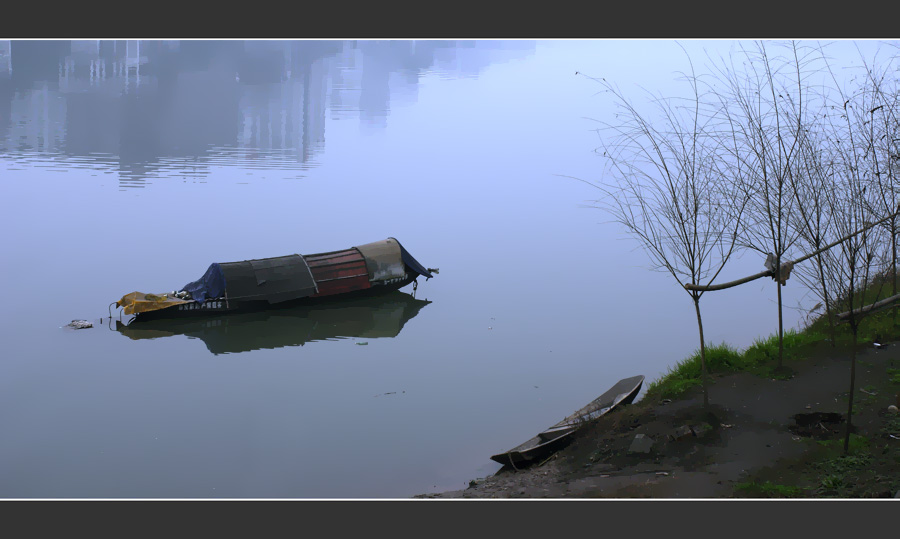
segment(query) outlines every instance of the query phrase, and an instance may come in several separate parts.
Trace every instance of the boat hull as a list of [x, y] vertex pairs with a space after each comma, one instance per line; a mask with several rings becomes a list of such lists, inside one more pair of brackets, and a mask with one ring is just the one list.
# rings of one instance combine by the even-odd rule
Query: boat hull
[[193, 301], [159, 310], [136, 313], [131, 323], [163, 319], [200, 317], [253, 312], [272, 309], [290, 308], [305, 305], [317, 305], [331, 301], [375, 296], [389, 293], [409, 285], [416, 280], [417, 275], [407, 275], [405, 278], [382, 284], [374, 284], [367, 288], [329, 295], [318, 295], [305, 297], [273, 304], [265, 300], [245, 301], [230, 300], [226, 297], [199, 301]]
[[153, 339], [182, 336], [203, 341], [211, 354], [233, 354], [257, 350], [301, 346], [311, 342], [345, 339], [373, 339], [397, 337], [407, 322], [417, 315], [431, 301], [415, 298], [401, 290], [369, 297], [340, 299], [317, 305], [309, 305], [216, 316], [153, 320], [126, 324], [116, 320], [115, 328], [120, 334], [133, 340]]
[[590, 421], [607, 414], [619, 406], [632, 403], [639, 393], [644, 379], [643, 374], [621, 380], [606, 392], [586, 406], [540, 433], [534, 437], [508, 451], [491, 456], [491, 459], [505, 466], [516, 468], [526, 467], [536, 462], [547, 458], [571, 442], [574, 434]]

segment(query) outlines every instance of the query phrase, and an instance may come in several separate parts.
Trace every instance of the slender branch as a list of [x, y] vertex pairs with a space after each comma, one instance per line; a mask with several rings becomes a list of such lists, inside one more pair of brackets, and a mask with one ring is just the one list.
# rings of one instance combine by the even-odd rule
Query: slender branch
[[[775, 276], [780, 268], [773, 270], [766, 270], [756, 274], [733, 281], [714, 285], [697, 285], [690, 283], [684, 283], [684, 289], [691, 291], [712, 291], [730, 288], [768, 276]], [[900, 215], [900, 206], [897, 211], [882, 219], [867, 225], [861, 229], [848, 235], [817, 250], [792, 261], [782, 264], [782, 266], [790, 265], [794, 266], [808, 259], [832, 248], [870, 229], [899, 215]]]
[[878, 311], [890, 306], [899, 300], [900, 300], [900, 294], [898, 294], [859, 308], [851, 311], [847, 311], [836, 315], [836, 317], [842, 321], [848, 319], [851, 315], [856, 316]]

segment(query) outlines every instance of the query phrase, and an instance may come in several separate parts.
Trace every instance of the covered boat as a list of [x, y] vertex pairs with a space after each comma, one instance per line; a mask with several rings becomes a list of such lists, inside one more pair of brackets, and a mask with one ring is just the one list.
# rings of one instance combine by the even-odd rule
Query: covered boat
[[115, 303], [127, 315], [135, 315], [135, 320], [145, 320], [252, 311], [310, 303], [325, 299], [365, 296], [389, 292], [417, 282], [419, 276], [430, 278], [439, 270], [423, 267], [394, 237], [337, 251], [307, 255], [294, 254], [270, 258], [211, 264], [202, 277], [183, 286], [180, 290], [165, 294], [149, 294], [138, 292], [127, 294]]

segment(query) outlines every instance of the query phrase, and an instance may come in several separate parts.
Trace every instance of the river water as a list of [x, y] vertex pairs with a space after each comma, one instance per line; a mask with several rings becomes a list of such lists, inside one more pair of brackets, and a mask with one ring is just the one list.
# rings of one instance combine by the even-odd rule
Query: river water
[[[693, 303], [668, 274], [650, 271], [647, 256], [602, 211], [588, 207], [600, 192], [582, 182], [601, 179], [594, 120], [611, 114], [611, 104], [595, 82], [575, 72], [667, 92], [687, 57], [672, 41], [184, 41], [0, 41], [0, 191], [2, 198], [3, 351], [0, 366], [0, 496], [10, 498], [400, 498], [458, 488], [499, 468], [488, 456], [516, 445], [590, 401], [620, 379], [640, 373], [652, 381], [698, 347]], [[424, 266], [440, 268], [438, 275], [383, 299], [142, 330], [108, 319], [109, 304], [130, 291], [166, 293], [200, 277], [210, 263], [342, 249], [395, 236]], [[743, 347], [776, 330], [775, 290], [768, 279], [703, 297], [706, 338]], [[785, 288], [787, 326], [800, 326], [810, 300], [797, 284]], [[734, 261], [722, 279], [763, 270], [760, 257], [748, 254]], [[727, 52], [732, 42], [688, 41], [685, 48], [696, 58], [706, 51]], [[73, 319], [88, 319], [95, 327], [75, 330], [64, 326]]]

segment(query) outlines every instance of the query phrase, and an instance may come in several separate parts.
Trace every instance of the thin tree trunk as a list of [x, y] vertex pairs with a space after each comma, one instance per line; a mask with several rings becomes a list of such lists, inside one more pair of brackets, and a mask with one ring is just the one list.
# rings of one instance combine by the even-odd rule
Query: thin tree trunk
[[778, 314], [778, 332], [779, 340], [778, 363], [777, 367], [780, 371], [783, 366], [783, 326], [782, 303], [782, 285], [779, 281], [777, 284]]
[[694, 301], [699, 330], [700, 342], [701, 368], [701, 378], [703, 390], [704, 407], [709, 408], [708, 389], [708, 375], [705, 354], [705, 342], [704, 338], [702, 320], [699, 305], [699, 296], [696, 295], [692, 295]]
[[817, 256], [817, 263], [819, 271], [819, 277], [823, 292], [823, 299], [830, 332], [831, 346], [836, 348], [836, 332], [834, 316], [828, 294], [826, 280], [825, 282], [823, 263], [822, 263], [821, 254]]
[[[891, 268], [892, 276], [892, 295], [897, 295], [897, 253], [896, 230], [896, 218], [891, 220], [891, 232], [892, 254], [892, 264]], [[897, 306], [895, 305], [892, 315], [892, 322], [895, 327], [897, 324]]]
[[847, 423], [846, 428], [843, 449], [845, 455], [849, 454], [849, 442], [852, 425], [852, 417], [855, 383], [855, 377], [857, 337], [858, 330], [856, 320], [851, 323], [852, 338], [850, 382], [850, 389], [848, 403]]

